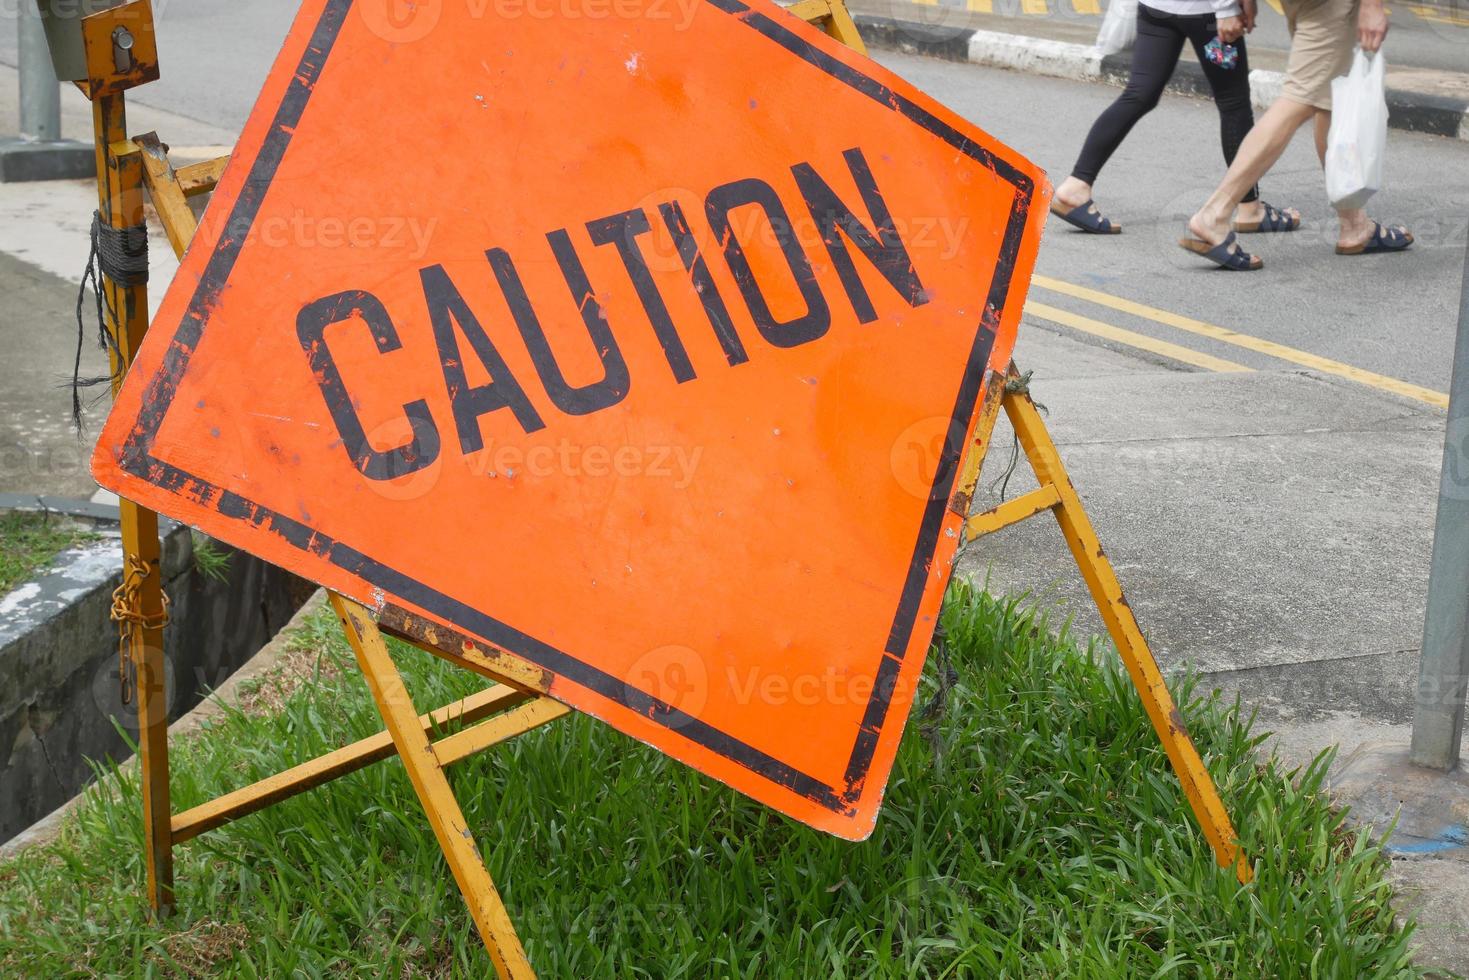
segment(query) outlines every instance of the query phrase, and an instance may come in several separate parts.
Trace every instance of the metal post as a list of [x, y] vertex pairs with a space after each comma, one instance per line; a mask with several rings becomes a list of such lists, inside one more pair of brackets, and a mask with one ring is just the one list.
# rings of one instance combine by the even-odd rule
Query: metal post
[[1465, 712], [1466, 681], [1469, 677], [1469, 252], [1466, 257], [1450, 391], [1444, 450], [1410, 756], [1412, 764], [1451, 772], [1458, 765]]
[[[6, 120], [0, 123], [0, 162], [0, 183], [22, 181], [87, 178], [95, 175], [95, 158], [90, 143], [61, 139], [60, 105], [61, 89], [47, 40], [45, 17], [57, 17], [55, 7], [48, 0], [44, 17], [35, 0], [10, 0], [18, 9], [17, 28], [20, 108], [17, 133], [11, 135]], [[80, 10], [79, 0], [71, 0]]]
[[19, 81], [20, 111], [19, 130], [22, 137], [31, 140], [55, 141], [61, 138], [60, 113], [60, 85], [54, 72], [40, 12], [33, 0], [20, 0], [18, 7]]

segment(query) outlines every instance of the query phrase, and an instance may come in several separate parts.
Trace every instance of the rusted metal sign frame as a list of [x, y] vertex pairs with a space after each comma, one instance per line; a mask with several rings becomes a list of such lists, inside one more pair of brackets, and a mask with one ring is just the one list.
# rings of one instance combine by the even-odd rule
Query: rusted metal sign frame
[[[133, 627], [130, 649], [138, 680], [141, 767], [149, 899], [156, 912], [169, 912], [173, 903], [172, 847], [198, 835], [395, 754], [401, 758], [500, 977], [532, 977], [533, 972], [443, 772], [448, 765], [568, 714], [571, 709], [546, 696], [549, 681], [538, 670], [458, 633], [390, 605], [376, 616], [359, 604], [334, 593], [330, 599], [385, 723], [384, 731], [177, 814], [170, 812], [161, 628]], [[957, 501], [968, 502], [1002, 405], [1015, 429], [1041, 487], [966, 522], [969, 540], [1048, 510], [1054, 514], [1218, 861], [1247, 883], [1253, 873], [1211, 779], [1188, 734], [1034, 403], [1015, 380], [1013, 364], [1008, 378], [992, 377], [958, 483]], [[119, 228], [141, 223], [145, 184], [176, 253], [183, 254], [197, 226], [187, 199], [212, 191], [229, 157], [223, 157], [174, 171], [164, 147], [152, 133], [127, 142], [122, 91], [135, 81], [115, 89], [93, 84], [99, 167], [99, 204], [103, 220]], [[495, 682], [486, 690], [423, 715], [416, 710], [385, 642], [385, 632]], [[161, 608], [156, 513], [122, 501], [125, 552], [152, 564], [141, 593], [144, 610]], [[118, 347], [119, 380], [147, 327], [146, 287], [118, 288], [108, 279], [104, 286]], [[855, 49], [865, 50], [842, 0], [803, 0], [789, 9]], [[136, 1], [99, 15], [138, 17], [148, 0]], [[430, 736], [455, 723], [459, 730], [434, 740]]]
[[[157, 514], [126, 499], [119, 500], [125, 583], [130, 569], [138, 573], [125, 598], [131, 617], [125, 625], [127, 657], [132, 669], [131, 690], [136, 700], [139, 763], [142, 787], [148, 899], [155, 912], [166, 912], [173, 906], [173, 878], [169, 823], [167, 740], [167, 708], [162, 630], [166, 614], [162, 584]], [[143, 172], [128, 143], [124, 91], [159, 76], [150, 0], [134, 1], [81, 19], [89, 79], [76, 84], [92, 102], [96, 159], [99, 222], [115, 230], [140, 227], [144, 222]], [[100, 279], [106, 328], [112, 340], [109, 350], [113, 397], [148, 328], [147, 283], [123, 286], [104, 274]], [[124, 57], [117, 39], [121, 30], [132, 40]]]

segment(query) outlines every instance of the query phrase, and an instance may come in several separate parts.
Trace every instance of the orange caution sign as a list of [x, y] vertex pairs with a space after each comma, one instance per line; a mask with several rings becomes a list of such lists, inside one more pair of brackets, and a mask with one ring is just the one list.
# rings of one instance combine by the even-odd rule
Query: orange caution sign
[[958, 480], [991, 372], [1008, 364], [1050, 194], [1037, 166], [872, 62], [763, 0], [620, 0], [541, 9], [533, 3], [306, 0], [103, 432], [92, 466], [101, 485], [371, 606], [391, 602], [474, 636], [545, 671], [555, 697], [802, 821], [853, 840], [871, 832], [949, 575], [968, 497]]

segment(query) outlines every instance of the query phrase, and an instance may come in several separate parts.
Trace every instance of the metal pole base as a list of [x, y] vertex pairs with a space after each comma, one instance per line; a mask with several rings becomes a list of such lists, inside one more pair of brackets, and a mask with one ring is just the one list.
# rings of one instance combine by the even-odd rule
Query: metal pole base
[[13, 137], [0, 137], [0, 183], [70, 179], [93, 179], [96, 175], [96, 163], [94, 147], [90, 144], [72, 140], [29, 140]]

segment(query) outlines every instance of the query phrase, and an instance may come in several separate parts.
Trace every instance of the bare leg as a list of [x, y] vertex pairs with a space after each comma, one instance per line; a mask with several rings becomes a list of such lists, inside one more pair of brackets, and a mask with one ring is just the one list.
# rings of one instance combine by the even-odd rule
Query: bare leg
[[1232, 216], [1242, 198], [1264, 175], [1282, 154], [1295, 133], [1316, 111], [1313, 107], [1283, 97], [1277, 99], [1256, 122], [1242, 144], [1224, 179], [1202, 208], [1189, 219], [1188, 226], [1192, 234], [1217, 246], [1230, 234]]
[[1053, 199], [1070, 208], [1079, 207], [1092, 198], [1092, 185], [1074, 176], [1069, 176], [1055, 189]]
[[[1364, 209], [1337, 209], [1340, 226], [1339, 244], [1348, 245], [1364, 243], [1371, 236], [1372, 224], [1367, 218]], [[1314, 136], [1318, 155], [1324, 167], [1328, 141], [1328, 137], [1332, 113], [1328, 110], [1318, 109], [1315, 114]]]
[[[1340, 227], [1338, 247], [1353, 247], [1363, 245], [1370, 240], [1375, 230], [1375, 222], [1368, 218], [1366, 211], [1362, 209], [1337, 209]], [[1317, 110], [1315, 114], [1314, 136], [1318, 155], [1324, 166], [1332, 113], [1328, 110]], [[1399, 230], [1411, 239], [1411, 235], [1405, 227], [1399, 226]]]
[[[1373, 224], [1362, 209], [1337, 209], [1340, 228], [1338, 245], [1347, 246], [1364, 244], [1372, 236]], [[1328, 137], [1332, 113], [1328, 110], [1316, 110], [1314, 133], [1318, 155], [1324, 167], [1328, 141]]]
[[1263, 201], [1257, 200], [1250, 202], [1240, 202], [1234, 220], [1241, 223], [1251, 223], [1263, 220], [1265, 212]]

